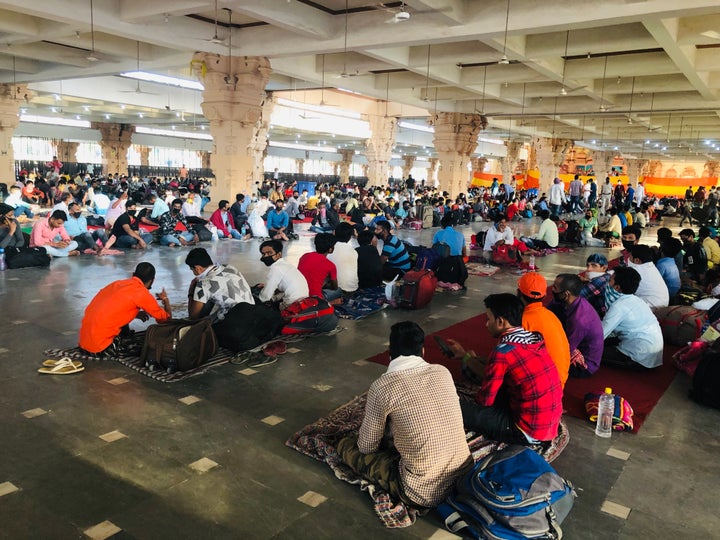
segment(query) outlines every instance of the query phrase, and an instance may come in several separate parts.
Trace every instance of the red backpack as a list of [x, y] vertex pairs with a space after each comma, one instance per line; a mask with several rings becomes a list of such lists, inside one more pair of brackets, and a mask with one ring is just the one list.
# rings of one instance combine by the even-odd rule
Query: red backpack
[[281, 333], [286, 335], [291, 334], [316, 333], [329, 332], [336, 328], [339, 320], [335, 313], [335, 308], [325, 300], [321, 298], [311, 296], [297, 301], [287, 306], [281, 313], [282, 318], [286, 321]]

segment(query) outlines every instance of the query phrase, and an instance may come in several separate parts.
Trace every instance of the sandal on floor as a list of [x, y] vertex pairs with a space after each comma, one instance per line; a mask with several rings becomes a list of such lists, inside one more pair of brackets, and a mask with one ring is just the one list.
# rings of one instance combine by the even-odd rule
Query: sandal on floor
[[285, 354], [287, 351], [287, 344], [282, 341], [273, 341], [264, 347], [263, 353], [268, 356], [275, 356]]
[[42, 367], [38, 369], [38, 372], [42, 374], [61, 375], [72, 374], [84, 371], [85, 367], [83, 366], [76, 366], [73, 361], [68, 358], [60, 359], [53, 367]]
[[229, 360], [230, 363], [234, 365], [243, 365], [249, 361], [251, 353], [247, 351], [243, 351], [238, 353]]
[[41, 364], [45, 367], [55, 367], [58, 363], [63, 362], [70, 362], [77, 368], [82, 366], [82, 361], [74, 361], [68, 357], [64, 357], [59, 360], [47, 359]]
[[249, 358], [249, 360], [246, 365], [251, 368], [256, 368], [272, 364], [277, 362], [277, 356], [273, 355], [269, 355], [261, 353], [252, 353]]

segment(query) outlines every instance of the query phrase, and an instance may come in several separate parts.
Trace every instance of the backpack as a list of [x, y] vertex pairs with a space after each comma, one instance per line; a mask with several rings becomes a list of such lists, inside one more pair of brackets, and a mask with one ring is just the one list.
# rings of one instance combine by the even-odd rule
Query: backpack
[[442, 258], [438, 252], [434, 249], [425, 247], [420, 249], [417, 254], [415, 262], [415, 268], [419, 270], [427, 270], [436, 271], [440, 264]]
[[234, 306], [227, 312], [222, 320], [216, 321], [212, 326], [219, 345], [234, 352], [246, 351], [254, 348], [278, 335], [284, 323], [279, 311], [261, 304], [252, 304], [241, 302]]
[[720, 357], [716, 348], [711, 347], [703, 355], [696, 368], [692, 378], [692, 386], [688, 394], [691, 399], [700, 404], [713, 408], [720, 409]]
[[660, 308], [656, 308], [654, 312], [659, 322], [663, 334], [664, 342], [668, 344], [683, 346], [691, 342], [699, 339], [702, 334], [705, 321], [707, 320], [706, 311], [697, 309], [691, 306], [680, 305]]
[[434, 216], [433, 207], [429, 205], [422, 205], [422, 228], [430, 228], [435, 226], [434, 221]]
[[284, 320], [284, 325], [281, 331], [283, 335], [330, 332], [337, 327], [339, 320], [332, 305], [322, 298], [312, 296], [297, 301], [289, 305], [281, 311], [281, 315]]
[[51, 258], [43, 247], [7, 247], [5, 250], [5, 258], [8, 269], [14, 269], [34, 267], [50, 267]]
[[502, 244], [498, 246], [493, 248], [492, 253], [492, 261], [497, 264], [513, 264], [517, 263], [517, 249], [514, 247], [506, 244]]
[[531, 449], [523, 446], [513, 445], [491, 454], [478, 462], [467, 475], [459, 479], [453, 493], [438, 508], [447, 528], [454, 533], [458, 532], [475, 539], [562, 539], [560, 525], [573, 507], [575, 493], [573, 487], [565, 480], [539, 455]]
[[162, 323], [149, 326], [146, 333], [140, 357], [142, 363], [150, 369], [163, 369], [170, 373], [178, 371], [187, 371], [198, 367], [212, 357], [217, 351], [217, 341], [209, 319], [191, 320], [171, 320]]
[[448, 258], [450, 256], [451, 250], [449, 245], [443, 242], [437, 242], [432, 245], [432, 250], [436, 252], [440, 257], [442, 259]]

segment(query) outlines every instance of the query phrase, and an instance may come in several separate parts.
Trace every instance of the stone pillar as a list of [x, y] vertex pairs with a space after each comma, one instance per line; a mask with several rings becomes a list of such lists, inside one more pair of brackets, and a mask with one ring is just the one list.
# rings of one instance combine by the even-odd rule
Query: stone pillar
[[410, 174], [416, 160], [416, 156], [411, 155], [407, 155], [403, 157], [404, 164], [402, 170], [403, 178], [407, 178]]
[[[369, 164], [363, 164], [362, 167], [363, 176], [367, 178], [369, 177], [369, 171], [370, 167]], [[365, 184], [368, 185], [370, 184]]]
[[205, 169], [211, 169], [211, 153], [207, 151], [203, 151], [201, 154], [202, 162], [202, 167]]
[[305, 160], [303, 159], [298, 159], [300, 158], [296, 159], [295, 160], [297, 172], [299, 174], [304, 174], [304, 164]]
[[442, 112], [436, 114], [432, 121], [434, 128], [434, 145], [440, 160], [440, 169], [438, 175], [440, 191], [448, 191], [453, 198], [462, 192], [466, 192], [468, 185], [468, 160], [477, 147], [479, 133], [487, 126], [487, 121], [483, 116], [474, 114], [450, 113]]
[[429, 165], [427, 169], [427, 178], [426, 185], [436, 187], [438, 183], [437, 180], [437, 175], [440, 163], [440, 160], [437, 158], [428, 158]]
[[266, 99], [265, 89], [272, 70], [268, 59], [264, 57], [231, 57], [202, 52], [194, 53], [191, 65], [204, 86], [202, 108], [204, 116], [208, 119], [214, 142], [211, 164], [215, 178], [212, 197], [214, 201], [224, 199], [233, 201], [237, 192], [250, 194], [255, 166], [255, 159], [252, 151], [263, 144], [260, 140], [253, 141], [260, 120], [263, 116], [263, 105]]
[[604, 183], [604, 178], [611, 176], [611, 168], [615, 153], [611, 151], [593, 151], [593, 161], [594, 169], [598, 178], [598, 184]]
[[640, 159], [627, 159], [626, 162], [627, 170], [627, 174], [629, 178], [629, 182], [633, 185], [636, 185], [639, 180], [639, 178], [642, 174], [642, 170], [644, 169], [648, 162], [648, 160]]
[[388, 172], [389, 163], [395, 142], [397, 129], [397, 119], [393, 117], [380, 116], [367, 114], [362, 117], [370, 123], [371, 137], [366, 140], [366, 157], [368, 161], [368, 186], [374, 186], [387, 185], [389, 175]]
[[1, 180], [9, 185], [14, 184], [16, 176], [13, 149], [11, 141], [15, 130], [20, 121], [19, 116], [19, 111], [22, 103], [30, 99], [32, 93], [28, 90], [26, 85], [0, 84], [0, 176]]
[[485, 167], [488, 162], [487, 158], [476, 157], [470, 159], [473, 172], [480, 172], [480, 173], [484, 172]]
[[529, 168], [537, 167], [540, 172], [540, 193], [548, 193], [551, 185], [558, 173], [559, 168], [563, 163], [565, 154], [573, 144], [572, 140], [562, 139], [553, 139], [541, 137], [533, 137], [531, 143], [530, 161]]
[[100, 131], [102, 138], [100, 142], [102, 156], [103, 174], [127, 174], [128, 170], [127, 152], [131, 144], [131, 138], [134, 131], [134, 126], [123, 124], [92, 122], [92, 128]]
[[506, 149], [506, 154], [505, 158], [502, 162], [502, 167], [503, 183], [510, 185], [513, 179], [513, 175], [516, 167], [519, 156], [519, 150], [523, 147], [523, 143], [519, 141], [508, 141], [505, 143]]
[[267, 154], [267, 149], [271, 114], [275, 104], [274, 100], [268, 96], [264, 101], [261, 108], [261, 113], [256, 123], [254, 132], [249, 146], [250, 152], [253, 157], [253, 173], [252, 178], [253, 182], [262, 182], [264, 175], [264, 159]]
[[146, 146], [138, 146], [138, 151], [140, 155], [140, 165], [144, 167], [149, 167], [149, 161], [150, 147]]
[[70, 142], [62, 140], [58, 140], [56, 144], [56, 154], [59, 160], [64, 163], [69, 162], [75, 163], [77, 160], [76, 154], [79, 146], [79, 142]]
[[344, 150], [339, 150], [339, 154], [342, 156], [342, 160], [338, 163], [339, 169], [340, 183], [344, 184], [349, 182], [350, 172], [350, 168], [352, 163], [353, 157], [355, 153], [354, 150], [342, 149]]

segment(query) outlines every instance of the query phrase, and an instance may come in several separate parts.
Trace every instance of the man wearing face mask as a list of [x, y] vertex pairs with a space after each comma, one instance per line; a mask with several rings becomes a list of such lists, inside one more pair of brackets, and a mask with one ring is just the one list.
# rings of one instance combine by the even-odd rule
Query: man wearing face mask
[[680, 231], [679, 236], [683, 244], [684, 258], [684, 268], [689, 278], [699, 282], [707, 270], [707, 255], [704, 249], [700, 243], [696, 241], [693, 229], [687, 228]]
[[[107, 240], [107, 235], [105, 230], [101, 228], [90, 232], [87, 227], [87, 222], [86, 218], [82, 216], [80, 205], [73, 201], [68, 207], [69, 217], [65, 224], [66, 231], [78, 244], [80, 250], [91, 249], [100, 254]], [[103, 244], [101, 246], [97, 244], [98, 239]]]
[[267, 219], [267, 227], [271, 239], [286, 241], [290, 240], [288, 236], [289, 216], [283, 210], [284, 205], [282, 199], [275, 202], [275, 209], [269, 212]]
[[584, 298], [580, 294], [584, 284], [576, 274], [559, 274], [552, 285], [553, 301], [549, 307], [558, 317], [562, 324], [570, 346], [571, 356], [569, 376], [581, 378], [588, 377], [594, 374], [599, 367], [602, 356], [604, 339], [601, 320], [591, 304]]
[[586, 247], [604, 247], [605, 245], [604, 241], [599, 238], [592, 236], [598, 232], [598, 224], [597, 220], [593, 215], [592, 209], [588, 208], [585, 213], [585, 216], [578, 223], [581, 233], [581, 244]]
[[644, 245], [635, 245], [630, 248], [631, 255], [627, 266], [633, 268], [638, 272], [641, 277], [639, 286], [634, 294], [646, 301], [651, 308], [666, 307], [669, 305], [669, 293], [668, 288], [662, 276], [653, 261], [653, 254], [650, 246]]
[[267, 240], [260, 245], [261, 260], [269, 269], [266, 282], [256, 285], [255, 288], [260, 290], [258, 297], [261, 302], [269, 302], [273, 300], [279, 300], [281, 309], [294, 302], [309, 296], [309, 290], [307, 281], [297, 268], [282, 258], [283, 244], [278, 240]]
[[[192, 229], [182, 212], [183, 201], [179, 198], [173, 200], [169, 211], [159, 217], [160, 242], [162, 245], [173, 247], [180, 245], [185, 246], [198, 244], [199, 240], [197, 233], [191, 232]], [[179, 223], [183, 225], [186, 230], [178, 232], [177, 227]]]
[[507, 225], [507, 218], [503, 214], [496, 217], [494, 225], [489, 228], [486, 234], [483, 251], [483, 255], [486, 261], [492, 261], [492, 256], [493, 248], [497, 247], [504, 244], [511, 246], [514, 244], [514, 238], [513, 231]]
[[375, 226], [375, 234], [377, 238], [383, 240], [383, 247], [381, 255], [381, 259], [383, 262], [383, 279], [389, 281], [393, 280], [397, 276], [403, 276], [411, 267], [411, 262], [410, 257], [405, 246], [400, 239], [391, 234], [391, 224], [387, 221], [379, 221]]
[[328, 212], [327, 206], [325, 202], [322, 201], [318, 203], [317, 212], [314, 216], [309, 230], [318, 233], [332, 233], [337, 223], [331, 223], [331, 216]]
[[631, 256], [631, 250], [633, 246], [638, 245], [641, 234], [641, 230], [635, 226], [627, 226], [622, 229], [621, 239], [623, 247], [620, 257], [612, 260], [609, 264], [609, 268], [613, 269], [619, 266], [627, 266]]
[[117, 239], [115, 245], [122, 248], [145, 249], [152, 241], [152, 234], [139, 231], [139, 220], [135, 217], [136, 211], [136, 203], [133, 201], [128, 201], [125, 212], [118, 217], [114, 223], [110, 234]]

